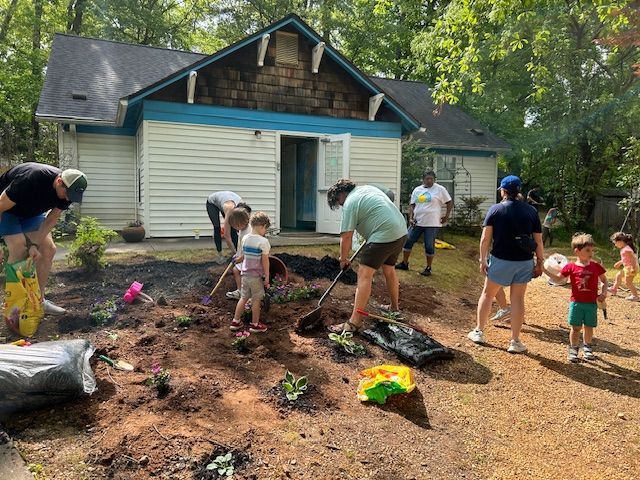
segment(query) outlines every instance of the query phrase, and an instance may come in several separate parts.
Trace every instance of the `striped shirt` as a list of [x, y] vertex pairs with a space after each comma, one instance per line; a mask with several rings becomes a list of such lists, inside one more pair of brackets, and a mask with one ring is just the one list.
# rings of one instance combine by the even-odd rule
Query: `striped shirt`
[[265, 275], [262, 265], [262, 255], [268, 255], [270, 251], [270, 245], [268, 240], [264, 237], [258, 234], [250, 233], [242, 238], [242, 253], [244, 257], [240, 271], [242, 275], [257, 277], [261, 277]]

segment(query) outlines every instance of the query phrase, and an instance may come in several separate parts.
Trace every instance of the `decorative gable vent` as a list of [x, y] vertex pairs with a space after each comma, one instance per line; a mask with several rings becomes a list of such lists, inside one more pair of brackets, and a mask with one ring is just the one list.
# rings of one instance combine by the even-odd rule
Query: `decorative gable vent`
[[276, 31], [276, 64], [286, 66], [298, 66], [298, 34], [286, 32]]

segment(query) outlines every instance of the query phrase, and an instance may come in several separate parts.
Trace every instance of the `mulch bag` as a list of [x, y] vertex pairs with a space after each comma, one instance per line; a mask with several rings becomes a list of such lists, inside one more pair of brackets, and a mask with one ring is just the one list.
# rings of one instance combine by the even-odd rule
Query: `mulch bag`
[[373, 327], [362, 332], [363, 337], [387, 350], [392, 351], [408, 362], [419, 367], [432, 360], [449, 359], [455, 357], [452, 351], [427, 335], [410, 327], [393, 324], [378, 322]]
[[0, 414], [5, 414], [13, 411], [33, 409], [85, 394], [92, 394], [96, 389], [96, 383], [89, 361], [95, 350], [89, 340], [75, 339], [76, 340], [56, 341], [39, 343], [26, 347], [20, 347], [12, 345], [0, 345]]
[[384, 404], [389, 396], [396, 394], [409, 393], [415, 388], [413, 376], [409, 368], [405, 366], [383, 365], [379, 365], [359, 372], [360, 380], [358, 388], [358, 399], [361, 401], [374, 401], [380, 404]]
[[11, 264], [7, 263], [5, 267], [6, 282], [3, 315], [6, 323], [11, 330], [24, 337], [32, 337], [36, 332], [40, 322], [44, 315], [44, 310], [41, 293], [37, 277], [35, 263], [30, 259]]

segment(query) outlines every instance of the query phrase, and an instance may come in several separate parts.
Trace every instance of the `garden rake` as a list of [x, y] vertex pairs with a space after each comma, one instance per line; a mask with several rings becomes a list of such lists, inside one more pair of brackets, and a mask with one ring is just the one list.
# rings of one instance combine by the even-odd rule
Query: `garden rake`
[[224, 279], [229, 271], [234, 265], [233, 261], [228, 264], [228, 265], [220, 277], [218, 281], [212, 290], [208, 295], [204, 296], [201, 303], [204, 305], [210, 305], [213, 296], [222, 283]]

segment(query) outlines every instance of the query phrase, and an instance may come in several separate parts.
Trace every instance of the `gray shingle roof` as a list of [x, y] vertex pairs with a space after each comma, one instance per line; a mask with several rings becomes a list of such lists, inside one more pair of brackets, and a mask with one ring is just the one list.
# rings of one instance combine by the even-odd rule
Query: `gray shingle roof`
[[[436, 116], [432, 115], [436, 107], [431, 98], [431, 89], [421, 82], [387, 79], [376, 77], [370, 77], [372, 81], [378, 84], [384, 91], [389, 93], [399, 104], [419, 121], [427, 132], [417, 132], [413, 134], [414, 138], [421, 140], [433, 147], [495, 151], [510, 149], [511, 147], [507, 142], [489, 131], [474, 119], [455, 106], [444, 105], [440, 114]], [[483, 132], [482, 136], [472, 132], [472, 129]]]
[[[200, 54], [61, 34], [56, 33], [48, 63], [45, 81], [40, 96], [36, 116], [43, 121], [48, 117], [69, 118], [81, 118], [106, 122], [115, 121], [119, 99], [137, 91], [205, 57]], [[87, 100], [72, 100], [72, 93], [86, 93]]]

